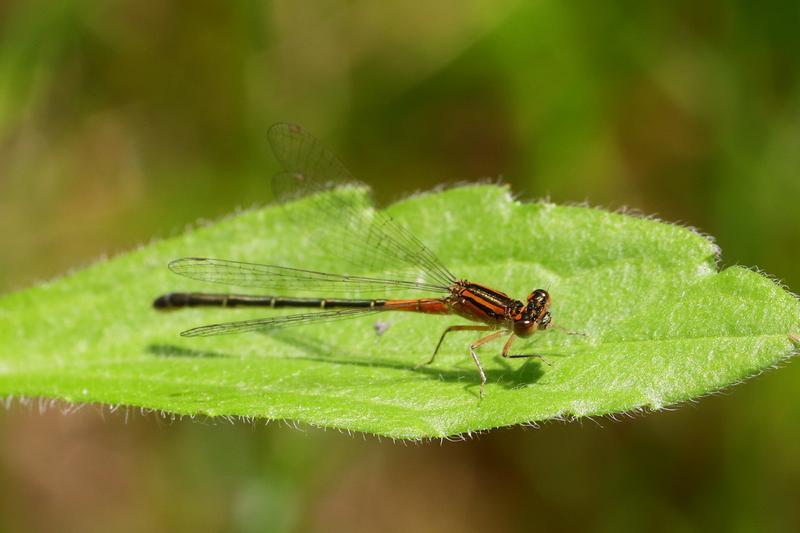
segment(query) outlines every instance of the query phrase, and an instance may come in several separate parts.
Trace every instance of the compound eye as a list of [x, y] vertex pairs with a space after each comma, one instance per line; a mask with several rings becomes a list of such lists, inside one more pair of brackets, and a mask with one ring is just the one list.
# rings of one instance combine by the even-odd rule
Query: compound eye
[[547, 296], [547, 292], [541, 289], [537, 289], [530, 293], [528, 297], [528, 301], [536, 304], [540, 305], [546, 300]]

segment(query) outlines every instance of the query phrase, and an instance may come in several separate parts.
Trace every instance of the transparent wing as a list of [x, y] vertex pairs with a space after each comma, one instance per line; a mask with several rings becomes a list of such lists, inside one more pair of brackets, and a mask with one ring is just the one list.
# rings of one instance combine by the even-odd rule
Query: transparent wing
[[[427, 285], [448, 286], [457, 279], [441, 262], [437, 256], [403, 226], [387, 215], [374, 209], [367, 195], [357, 193], [367, 189], [364, 185], [356, 182], [341, 162], [316, 139], [299, 126], [280, 122], [269, 129], [269, 140], [276, 157], [286, 171], [274, 176], [272, 184], [276, 198], [281, 201], [303, 198], [312, 203], [312, 211], [317, 223], [314, 233], [316, 249], [325, 254], [334, 254], [356, 272], [382, 272], [388, 277]], [[322, 194], [335, 188], [342, 188], [342, 192]]]
[[240, 287], [264, 290], [272, 294], [292, 294], [300, 292], [311, 292], [319, 296], [325, 296], [368, 292], [387, 293], [397, 290], [414, 290], [438, 293], [449, 293], [448, 287], [410, 281], [385, 279], [353, 275], [342, 275], [270, 265], [265, 265], [209, 258], [182, 258], [172, 261], [169, 265], [170, 270], [180, 275], [196, 280]]
[[[268, 132], [268, 138], [274, 154], [286, 172], [299, 174], [306, 180], [324, 183], [328, 182], [337, 183], [350, 183], [356, 181], [336, 156], [331, 152], [317, 139], [299, 125], [287, 123], [276, 123], [271, 126]], [[280, 190], [281, 194], [288, 191]]]
[[[180, 335], [185, 337], [226, 335], [257, 331], [268, 331], [303, 325], [329, 322], [357, 317], [392, 310], [394, 306], [387, 305], [382, 307], [370, 308], [359, 308], [335, 310], [296, 314], [249, 320], [230, 322], [203, 326], [184, 331]], [[402, 307], [407, 309], [407, 304]]]

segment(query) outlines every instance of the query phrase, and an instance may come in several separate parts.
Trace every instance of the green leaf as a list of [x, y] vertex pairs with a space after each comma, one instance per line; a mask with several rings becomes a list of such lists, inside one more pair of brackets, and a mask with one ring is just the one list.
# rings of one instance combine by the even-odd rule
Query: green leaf
[[[161, 314], [150, 307], [154, 296], [174, 290], [215, 291], [220, 289], [173, 275], [165, 266], [172, 258], [202, 256], [303, 267], [308, 265], [336, 272], [339, 258], [313, 262], [299, 238], [309, 227], [288, 225], [282, 208], [257, 209], [105, 261], [77, 273], [0, 299], [0, 394], [138, 406], [184, 415], [238, 416], [296, 420], [304, 423], [402, 438], [442, 437], [513, 424], [659, 408], [706, 394], [752, 376], [794, 354], [800, 326], [800, 302], [764, 275], [737, 266], [716, 272], [717, 249], [710, 240], [686, 228], [598, 209], [513, 202], [506, 189], [492, 186], [471, 186], [416, 197], [392, 206], [389, 211], [433, 249], [454, 273], [523, 298], [534, 288], [548, 288], [553, 298], [553, 321], [587, 336], [572, 336], [552, 329], [517, 342], [515, 352], [543, 354], [546, 359], [502, 359], [499, 341], [478, 349], [488, 376], [485, 399], [478, 400], [479, 376], [466, 348], [478, 333], [452, 333], [434, 364], [415, 371], [414, 365], [427, 359], [446, 325], [465, 323], [458, 317], [394, 313], [281, 331], [206, 338], [181, 338], [177, 333], [197, 325], [277, 314], [278, 310], [196, 309]], [[373, 328], [377, 320], [391, 325], [381, 336]]]

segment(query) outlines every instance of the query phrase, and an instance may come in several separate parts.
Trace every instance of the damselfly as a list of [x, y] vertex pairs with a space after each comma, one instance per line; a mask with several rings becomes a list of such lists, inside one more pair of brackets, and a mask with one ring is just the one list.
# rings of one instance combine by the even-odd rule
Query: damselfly
[[[255, 331], [265, 331], [355, 317], [377, 312], [402, 311], [442, 315], [455, 314], [479, 324], [453, 325], [444, 330], [429, 360], [417, 366], [432, 364], [447, 334], [456, 331], [492, 332], [469, 344], [469, 352], [480, 373], [480, 396], [484, 394], [486, 376], [476, 351], [478, 347], [501, 337], [508, 337], [501, 351], [503, 358], [539, 357], [535, 354], [514, 355], [510, 352], [516, 337], [528, 337], [551, 326], [551, 297], [545, 289], [534, 289], [523, 303], [497, 290], [453, 275], [432, 252], [405, 227], [386, 214], [359, 202], [365, 195], [339, 193], [330, 189], [349, 186], [351, 193], [361, 187], [335, 156], [298, 125], [279, 123], [270, 128], [268, 136], [272, 149], [285, 170], [273, 178], [273, 190], [279, 199], [301, 198], [308, 203], [307, 210], [318, 222], [317, 248], [325, 249], [354, 268], [347, 273], [331, 273], [280, 266], [207, 258], [181, 258], [168, 264], [173, 272], [195, 280], [269, 291], [269, 295], [220, 294], [175, 292], [162, 295], [153, 302], [154, 307], [162, 310], [201, 306], [291, 308], [317, 308], [316, 312], [286, 315], [208, 325], [181, 332], [186, 337], [219, 335]], [[398, 291], [427, 293], [427, 297], [397, 298], [387, 296]], [[289, 296], [301, 293], [317, 293], [314, 297]], [[383, 297], [352, 297], [365, 294]]]

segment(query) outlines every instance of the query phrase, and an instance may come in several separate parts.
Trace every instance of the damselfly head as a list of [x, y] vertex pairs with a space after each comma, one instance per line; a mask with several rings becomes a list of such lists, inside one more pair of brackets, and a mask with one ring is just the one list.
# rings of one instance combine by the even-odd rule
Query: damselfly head
[[521, 337], [525, 337], [529, 336], [538, 330], [546, 329], [550, 325], [551, 319], [549, 308], [551, 304], [551, 299], [547, 291], [540, 289], [536, 289], [528, 295], [527, 303], [521, 316], [514, 324], [514, 333]]

